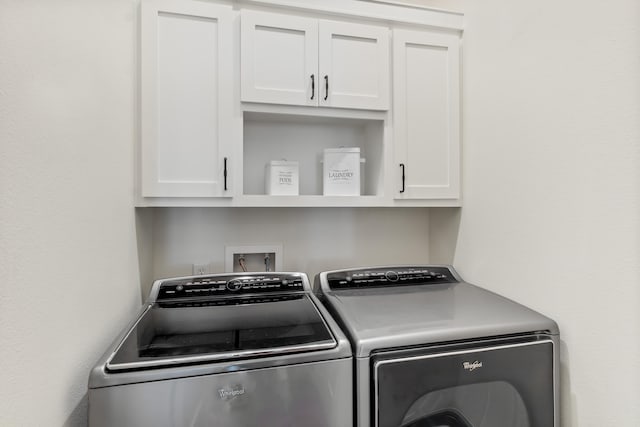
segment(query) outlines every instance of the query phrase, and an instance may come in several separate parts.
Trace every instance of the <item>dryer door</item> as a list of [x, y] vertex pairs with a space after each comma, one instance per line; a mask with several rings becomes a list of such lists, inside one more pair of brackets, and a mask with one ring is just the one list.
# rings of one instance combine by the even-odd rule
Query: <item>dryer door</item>
[[553, 342], [549, 339], [493, 344], [478, 347], [461, 346], [435, 349], [414, 350], [379, 354], [373, 357], [374, 396], [373, 409], [377, 427], [554, 427], [554, 355]]

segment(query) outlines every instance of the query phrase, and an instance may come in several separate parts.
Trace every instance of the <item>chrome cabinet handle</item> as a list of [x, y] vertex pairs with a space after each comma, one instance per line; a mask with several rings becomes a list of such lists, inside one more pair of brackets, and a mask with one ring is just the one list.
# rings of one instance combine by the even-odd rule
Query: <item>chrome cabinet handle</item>
[[313, 100], [314, 99], [315, 91], [315, 77], [313, 73], [310, 77], [311, 79], [311, 85], [312, 91], [311, 98], [309, 99]]

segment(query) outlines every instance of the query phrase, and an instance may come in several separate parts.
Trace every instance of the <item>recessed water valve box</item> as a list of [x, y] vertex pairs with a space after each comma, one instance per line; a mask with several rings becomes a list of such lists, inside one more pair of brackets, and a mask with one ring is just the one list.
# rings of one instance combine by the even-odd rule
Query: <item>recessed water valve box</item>
[[283, 271], [283, 248], [281, 244], [274, 244], [270, 245], [256, 245], [234, 246], [225, 246], [225, 272], [241, 272], [245, 271], [250, 272]]

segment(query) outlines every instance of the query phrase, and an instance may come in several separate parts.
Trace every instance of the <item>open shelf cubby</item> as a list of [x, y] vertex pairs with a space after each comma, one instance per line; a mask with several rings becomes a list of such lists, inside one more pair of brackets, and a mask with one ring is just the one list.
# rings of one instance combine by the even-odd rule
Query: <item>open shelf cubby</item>
[[381, 196], [383, 192], [383, 147], [384, 119], [373, 119], [324, 117], [284, 114], [245, 112], [243, 131], [243, 195], [265, 195], [265, 167], [272, 160], [298, 161], [299, 165], [299, 196], [323, 196], [322, 179], [322, 163], [323, 153], [326, 148], [359, 147], [361, 158], [365, 159], [360, 168], [361, 196]]

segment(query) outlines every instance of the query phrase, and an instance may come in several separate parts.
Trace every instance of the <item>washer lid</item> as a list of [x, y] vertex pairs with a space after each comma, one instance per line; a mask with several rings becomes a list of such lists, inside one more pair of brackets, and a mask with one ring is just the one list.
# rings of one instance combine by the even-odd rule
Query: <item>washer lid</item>
[[321, 273], [322, 289], [328, 304], [352, 342], [355, 357], [367, 357], [373, 350], [438, 343], [450, 341], [542, 331], [558, 334], [558, 328], [554, 321], [530, 309], [494, 293], [464, 282], [411, 284], [395, 286], [370, 286], [342, 289], [330, 289], [326, 280], [327, 273]]
[[336, 347], [337, 343], [317, 308], [306, 293], [285, 294], [217, 299], [199, 299], [159, 301], [150, 305], [109, 359], [106, 366], [109, 371], [133, 370], [232, 359], [243, 359], [332, 348]]

